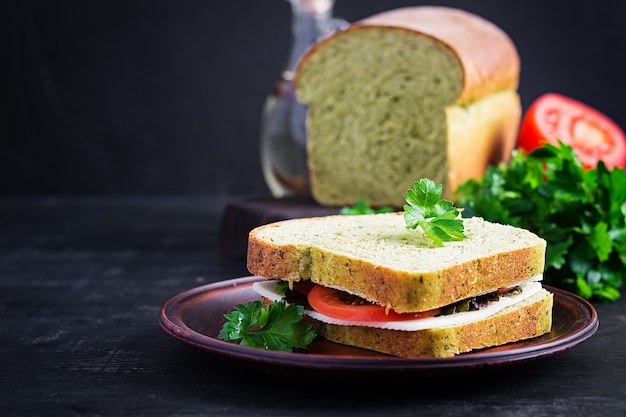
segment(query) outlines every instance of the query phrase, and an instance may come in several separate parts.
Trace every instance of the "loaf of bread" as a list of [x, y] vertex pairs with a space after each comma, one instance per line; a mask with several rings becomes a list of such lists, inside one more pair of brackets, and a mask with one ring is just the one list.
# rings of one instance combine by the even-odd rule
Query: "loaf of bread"
[[520, 60], [515, 46], [507, 34], [489, 21], [464, 11], [445, 7], [417, 6], [384, 12], [353, 24], [314, 44], [301, 58], [296, 68], [294, 81], [298, 98], [308, 106], [307, 125], [307, 155], [312, 196], [319, 204], [328, 206], [349, 205], [363, 199], [372, 206], [391, 205], [401, 208], [405, 191], [417, 179], [426, 177], [443, 186], [447, 199], [453, 199], [456, 187], [467, 179], [481, 176], [488, 165], [508, 160], [515, 144], [521, 116], [521, 105], [517, 91], [520, 68]]
[[407, 229], [402, 212], [394, 213], [350, 216], [329, 216], [288, 220], [269, 224], [255, 228], [249, 233], [247, 260], [248, 269], [252, 274], [291, 282], [309, 280], [327, 287], [337, 288], [398, 312], [419, 312], [441, 307], [472, 296], [505, 287], [542, 275], [544, 270], [546, 241], [525, 229], [489, 222], [477, 217], [463, 219], [466, 239], [448, 242], [441, 246], [435, 245], [421, 229]]

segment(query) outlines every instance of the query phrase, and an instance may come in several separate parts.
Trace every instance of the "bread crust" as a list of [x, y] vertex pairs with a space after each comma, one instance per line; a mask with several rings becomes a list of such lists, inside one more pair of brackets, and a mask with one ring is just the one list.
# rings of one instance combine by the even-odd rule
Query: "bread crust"
[[[444, 263], [439, 267], [420, 270], [410, 270], [382, 264], [368, 257], [359, 257], [330, 245], [323, 244], [338, 235], [350, 233], [351, 228], [368, 228], [368, 224], [390, 223], [384, 239], [400, 242], [412, 238], [419, 239], [423, 237], [418, 230], [407, 234], [402, 213], [350, 216], [331, 216], [289, 220], [270, 224], [253, 229], [249, 234], [247, 260], [248, 270], [255, 275], [292, 282], [303, 280], [309, 280], [330, 287], [337, 288], [399, 312], [414, 312], [425, 311], [444, 306], [480, 293], [511, 285], [526, 279], [542, 274], [545, 266], [546, 241], [529, 232], [509, 226], [486, 222], [479, 218], [465, 219], [466, 232], [473, 241], [474, 248], [489, 245], [495, 246], [487, 252], [470, 258], [464, 262]], [[312, 242], [308, 235], [301, 239], [295, 237], [284, 243], [275, 242], [272, 235], [286, 225], [290, 233], [302, 228], [304, 234], [315, 233], [316, 242]], [[436, 248], [424, 249], [418, 241], [398, 244], [403, 247], [415, 248], [414, 257], [437, 257], [441, 252]], [[521, 243], [514, 249], [501, 249], [497, 243], [485, 242], [491, 236], [502, 240], [517, 239]], [[333, 223], [331, 230], [321, 230], [320, 226], [329, 221]], [[382, 244], [379, 251], [393, 251], [394, 246]], [[464, 243], [458, 250], [463, 251], [468, 243]], [[365, 236], [371, 240], [376, 240], [377, 236]], [[359, 241], [353, 241], [352, 245], [359, 245]]]
[[[459, 185], [470, 179], [481, 178], [487, 166], [496, 166], [502, 161], [509, 160], [515, 145], [522, 113], [522, 108], [519, 96], [514, 90], [505, 90], [500, 92], [491, 94], [484, 99], [474, 102], [472, 106], [450, 106], [446, 108], [446, 115], [448, 122], [447, 134], [448, 138], [448, 190], [456, 190]], [[456, 197], [453, 193], [448, 193], [447, 198], [454, 201]]]

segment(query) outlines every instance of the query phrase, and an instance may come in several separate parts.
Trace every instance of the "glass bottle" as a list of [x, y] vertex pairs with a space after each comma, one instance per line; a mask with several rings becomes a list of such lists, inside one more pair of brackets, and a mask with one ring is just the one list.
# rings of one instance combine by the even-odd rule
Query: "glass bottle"
[[292, 12], [292, 36], [291, 49], [286, 66], [272, 93], [266, 100], [262, 114], [260, 148], [261, 164], [265, 181], [272, 195], [276, 198], [298, 195], [309, 195], [306, 142], [306, 106], [296, 100], [292, 81], [293, 71], [301, 55], [315, 42], [338, 28], [345, 26], [347, 22], [331, 17], [335, 0], [289, 0]]

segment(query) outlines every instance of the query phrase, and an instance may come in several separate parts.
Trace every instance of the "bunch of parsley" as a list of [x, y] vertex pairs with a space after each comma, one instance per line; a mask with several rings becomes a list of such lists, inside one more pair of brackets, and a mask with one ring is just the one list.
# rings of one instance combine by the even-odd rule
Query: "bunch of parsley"
[[468, 180], [457, 189], [458, 206], [463, 209], [463, 216], [480, 216], [489, 221], [508, 224], [531, 230], [547, 241], [545, 283], [574, 292], [587, 299], [596, 299], [602, 301], [613, 301], [619, 298], [626, 270], [626, 172], [619, 168], [609, 170], [602, 161], [593, 169], [585, 169], [571, 147], [560, 143], [556, 146], [547, 144], [528, 154], [515, 150], [510, 163], [488, 168], [481, 179]]

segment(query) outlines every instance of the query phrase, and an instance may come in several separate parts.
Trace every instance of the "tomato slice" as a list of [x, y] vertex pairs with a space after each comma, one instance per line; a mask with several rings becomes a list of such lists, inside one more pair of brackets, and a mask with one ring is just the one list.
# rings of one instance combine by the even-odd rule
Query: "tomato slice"
[[609, 117], [595, 109], [583, 103], [568, 97], [554, 93], [548, 93], [535, 100], [528, 109], [522, 121], [517, 147], [529, 152], [545, 143], [556, 144], [560, 141], [567, 145], [570, 145], [586, 168], [594, 168], [601, 159], [609, 169], [616, 167], [624, 168], [626, 164], [626, 136], [621, 128]]
[[412, 320], [421, 318], [432, 317], [439, 313], [441, 309], [437, 309], [416, 313], [399, 313], [392, 310], [388, 310], [384, 307], [369, 302], [361, 298], [336, 289], [326, 287], [319, 285], [315, 285], [309, 292], [308, 297], [308, 301], [312, 308], [321, 314], [338, 319], [358, 321], [391, 321]]

